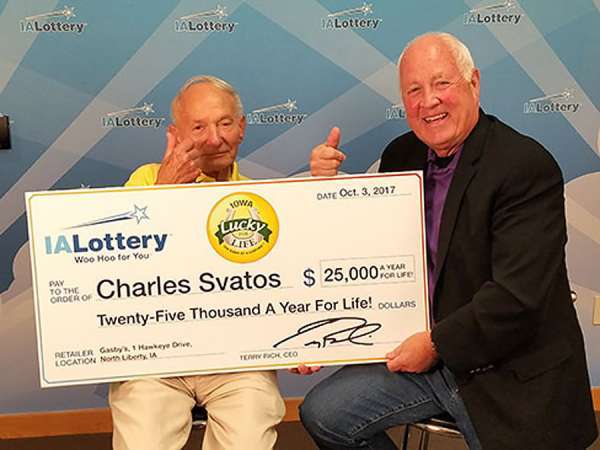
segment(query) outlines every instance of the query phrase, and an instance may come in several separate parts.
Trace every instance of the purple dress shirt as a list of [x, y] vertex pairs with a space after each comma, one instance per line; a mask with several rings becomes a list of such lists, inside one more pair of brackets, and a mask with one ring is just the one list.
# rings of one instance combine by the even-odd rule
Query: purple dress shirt
[[425, 178], [425, 203], [426, 235], [428, 258], [428, 287], [430, 304], [433, 306], [434, 293], [437, 280], [435, 278], [436, 263], [439, 240], [439, 233], [442, 214], [447, 194], [457, 165], [462, 151], [462, 144], [456, 153], [447, 157], [439, 157], [430, 149], [428, 148], [426, 173]]

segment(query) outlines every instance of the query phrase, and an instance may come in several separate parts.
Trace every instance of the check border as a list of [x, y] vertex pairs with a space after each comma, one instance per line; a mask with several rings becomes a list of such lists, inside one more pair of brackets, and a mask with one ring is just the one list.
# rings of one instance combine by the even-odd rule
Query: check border
[[[77, 384], [89, 384], [106, 382], [106, 380], [116, 381], [136, 378], [181, 375], [189, 375], [207, 373], [224, 373], [230, 371], [285, 368], [296, 367], [299, 362], [239, 366], [220, 368], [207, 368], [195, 371], [158, 372], [124, 377], [107, 377], [74, 379], [55, 381], [51, 381], [46, 378], [42, 332], [39, 308], [40, 297], [38, 293], [35, 242], [33, 230], [33, 212], [32, 201], [37, 197], [64, 195], [96, 195], [116, 192], [152, 190], [203, 189], [208, 189], [231, 185], [238, 187], [257, 185], [299, 183], [375, 178], [417, 177], [420, 209], [419, 217], [421, 230], [421, 250], [423, 284], [425, 303], [424, 307], [426, 330], [430, 330], [430, 307], [428, 294], [426, 249], [424, 215], [424, 198], [423, 173], [418, 170], [408, 172], [392, 172], [372, 174], [348, 175], [329, 177], [314, 177], [291, 179], [257, 180], [248, 180], [231, 182], [209, 183], [198, 183], [174, 185], [158, 185], [139, 187], [115, 187], [91, 189], [77, 189], [56, 192], [52, 191], [25, 193], [28, 210], [27, 217], [29, 237], [29, 242], [31, 247], [32, 283], [34, 294], [34, 306], [36, 317], [36, 326], [38, 349], [40, 360], [40, 374], [47, 387], [54, 385], [63, 386], [68, 383]], [[320, 361], [301, 361], [308, 365], [333, 365], [383, 362], [384, 358], [355, 358], [347, 359]]]

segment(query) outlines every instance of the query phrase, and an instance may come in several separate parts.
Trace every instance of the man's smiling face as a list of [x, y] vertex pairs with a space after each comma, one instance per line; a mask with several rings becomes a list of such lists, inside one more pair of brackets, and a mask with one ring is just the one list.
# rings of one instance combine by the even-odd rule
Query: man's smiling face
[[479, 71], [474, 68], [467, 81], [460, 71], [452, 52], [447, 44], [439, 38], [429, 36], [418, 40], [407, 49], [400, 64], [401, 93], [406, 112], [408, 124], [420, 140], [426, 144], [440, 156], [444, 156], [453, 153], [464, 141], [477, 123], [479, 112]]

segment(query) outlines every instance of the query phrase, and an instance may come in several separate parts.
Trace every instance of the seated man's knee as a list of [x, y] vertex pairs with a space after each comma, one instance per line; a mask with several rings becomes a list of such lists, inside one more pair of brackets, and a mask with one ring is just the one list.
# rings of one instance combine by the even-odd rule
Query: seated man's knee
[[243, 403], [236, 410], [236, 417], [233, 422], [229, 424], [230, 428], [229, 440], [226, 447], [234, 450], [251, 448], [262, 449], [272, 448], [276, 440], [276, 425], [280, 423], [285, 413], [285, 404], [278, 391], [276, 392], [271, 392], [259, 390], [253, 390], [245, 393]]
[[285, 403], [277, 388], [273, 390], [252, 390], [245, 395], [246, 399], [243, 406], [245, 412], [244, 416], [251, 420], [263, 423], [278, 423], [282, 420], [285, 413]]
[[273, 396], [271, 400], [268, 404], [268, 408], [267, 413], [271, 416], [276, 423], [280, 423], [283, 419], [286, 411], [286, 407], [283, 398], [279, 395]]
[[305, 398], [299, 409], [300, 418], [304, 426], [311, 435], [315, 436], [319, 436], [328, 431], [335, 432], [337, 427], [336, 422], [337, 413], [329, 408], [329, 404], [323, 400], [320, 396], [309, 393]]

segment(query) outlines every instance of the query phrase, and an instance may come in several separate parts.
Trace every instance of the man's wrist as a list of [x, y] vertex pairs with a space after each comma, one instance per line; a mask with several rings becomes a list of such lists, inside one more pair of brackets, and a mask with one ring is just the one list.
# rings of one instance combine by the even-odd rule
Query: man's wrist
[[432, 335], [430, 331], [429, 335], [431, 346], [432, 351], [436, 358], [438, 358], [439, 357], [439, 353], [437, 347], [437, 346], [432, 337]]

